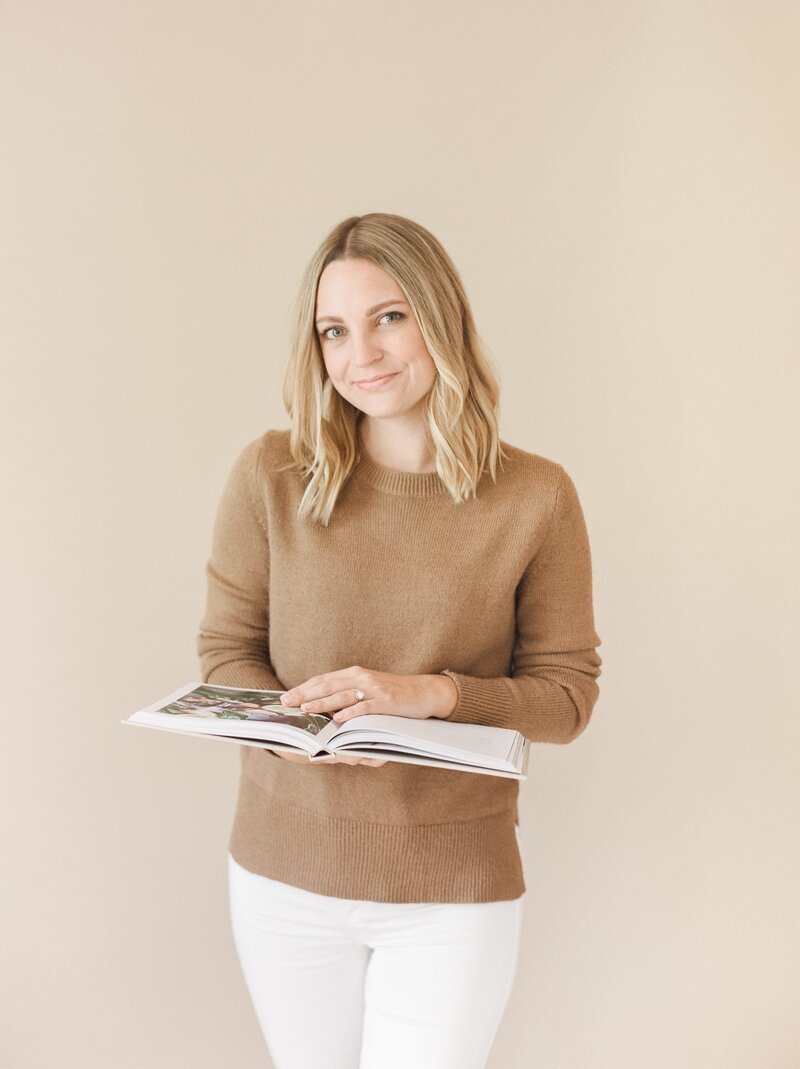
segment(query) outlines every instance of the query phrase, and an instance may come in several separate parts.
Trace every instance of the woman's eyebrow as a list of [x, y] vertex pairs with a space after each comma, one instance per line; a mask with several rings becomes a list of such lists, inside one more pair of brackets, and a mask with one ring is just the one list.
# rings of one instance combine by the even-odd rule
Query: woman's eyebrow
[[[381, 309], [389, 305], [396, 304], [401, 304], [408, 305], [407, 301], [400, 299], [393, 299], [384, 301], [368, 309], [365, 313], [365, 317], [369, 317]], [[318, 327], [323, 321], [327, 321], [340, 323], [344, 322], [341, 318], [329, 315], [320, 317], [315, 321]]]

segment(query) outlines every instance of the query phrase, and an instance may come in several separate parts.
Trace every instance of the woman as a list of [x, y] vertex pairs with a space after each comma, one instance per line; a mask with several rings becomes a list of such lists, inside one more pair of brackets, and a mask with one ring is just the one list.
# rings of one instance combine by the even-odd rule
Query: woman
[[[208, 569], [208, 600], [198, 640], [204, 682], [286, 691], [286, 704], [343, 721], [369, 713], [515, 728], [533, 741], [567, 743], [585, 728], [597, 696], [601, 661], [593, 622], [590, 550], [575, 485], [560, 464], [499, 441], [497, 420], [498, 386], [481, 349], [463, 285], [448, 255], [431, 233], [404, 217], [377, 213], [346, 219], [329, 234], [312, 259], [302, 282], [284, 395], [292, 430], [269, 431], [242, 449], [219, 503]], [[240, 788], [229, 853], [232, 927], [243, 972], [276, 1069], [477, 1069], [484, 1066], [508, 999], [516, 967], [525, 885], [518, 846], [517, 780], [389, 761], [341, 757], [312, 766], [306, 758], [242, 746]]]

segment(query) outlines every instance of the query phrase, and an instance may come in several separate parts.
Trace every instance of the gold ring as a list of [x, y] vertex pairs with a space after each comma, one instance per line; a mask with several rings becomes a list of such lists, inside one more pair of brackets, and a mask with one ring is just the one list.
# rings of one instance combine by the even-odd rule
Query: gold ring
[[359, 689], [353, 689], [353, 693], [356, 701], [357, 702], [364, 700], [365, 696], [364, 692]]

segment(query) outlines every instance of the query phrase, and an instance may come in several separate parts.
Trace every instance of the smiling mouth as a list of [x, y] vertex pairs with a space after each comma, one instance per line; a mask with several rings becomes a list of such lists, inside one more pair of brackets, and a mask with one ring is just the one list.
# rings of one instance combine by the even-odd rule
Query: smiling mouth
[[398, 373], [397, 372], [367, 380], [361, 380], [356, 382], [355, 384], [363, 388], [377, 388], [393, 379]]

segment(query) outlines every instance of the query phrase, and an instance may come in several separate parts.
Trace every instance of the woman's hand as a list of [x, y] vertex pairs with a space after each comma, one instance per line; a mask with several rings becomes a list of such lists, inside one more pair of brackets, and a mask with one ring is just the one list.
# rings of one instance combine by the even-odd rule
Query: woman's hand
[[[454, 680], [444, 675], [402, 675], [376, 672], [357, 666], [313, 677], [281, 696], [282, 705], [299, 707], [303, 712], [332, 714], [335, 722], [342, 723], [356, 716], [371, 714], [404, 716], [417, 719], [446, 718], [456, 706], [458, 693]], [[364, 697], [360, 702], [356, 697], [355, 690], [363, 691]]]

